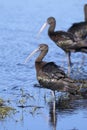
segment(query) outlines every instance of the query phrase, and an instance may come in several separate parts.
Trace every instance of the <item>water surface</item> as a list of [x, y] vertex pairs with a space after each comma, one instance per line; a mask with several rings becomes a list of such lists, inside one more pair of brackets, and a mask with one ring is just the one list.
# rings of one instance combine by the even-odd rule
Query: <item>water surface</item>
[[[83, 8], [84, 5], [87, 1], [71, 0], [46, 0], [42, 1], [38, 0], [37, 1], [25, 0], [17, 0], [13, 1], [9, 0], [0, 1], [0, 97], [7, 101], [8, 100], [10, 101], [6, 104], [16, 109], [16, 112], [11, 114], [2, 120], [0, 120], [0, 130], [20, 130], [18, 129], [25, 130], [32, 130], [36, 129], [49, 130], [53, 129], [60, 130], [83, 130], [87, 129], [87, 101], [86, 99], [73, 102], [69, 102], [62, 106], [56, 101], [50, 102], [51, 95], [50, 90], [37, 88], [33, 86], [38, 83], [36, 78], [36, 74], [35, 70], [34, 63], [36, 57], [34, 57], [24, 66], [23, 63], [28, 54], [32, 52], [40, 43], [45, 43], [49, 45], [49, 51], [47, 55], [44, 60], [54, 61], [57, 64], [63, 67], [66, 73], [67, 71], [67, 61], [65, 53], [52, 42], [47, 35], [47, 28], [42, 34], [39, 39], [36, 39], [37, 32], [49, 16], [55, 16], [57, 23], [56, 29], [59, 30], [65, 30], [65, 31], [69, 28], [71, 24], [75, 22], [84, 21], [84, 17]], [[72, 54], [72, 61], [74, 65], [72, 69], [73, 77], [78, 78], [87, 78], [87, 56], [85, 53], [84, 56], [85, 56], [84, 63], [82, 63], [82, 53], [78, 53], [76, 54]], [[24, 108], [18, 107], [22, 105], [28, 106]], [[54, 107], [56, 103], [56, 108]]]

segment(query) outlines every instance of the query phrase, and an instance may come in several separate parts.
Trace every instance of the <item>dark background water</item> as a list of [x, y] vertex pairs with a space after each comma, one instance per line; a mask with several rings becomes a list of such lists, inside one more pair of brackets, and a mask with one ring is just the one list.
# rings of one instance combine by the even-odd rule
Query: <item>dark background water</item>
[[[16, 130], [32, 130], [36, 129], [41, 130], [39, 129], [46, 130], [54, 129], [61, 130], [87, 130], [87, 101], [83, 100], [77, 101], [76, 104], [70, 103], [71, 108], [67, 108], [63, 110], [61, 106], [58, 105], [56, 109], [56, 128], [53, 124], [52, 117], [52, 110], [53, 104], [50, 104], [49, 102], [51, 94], [50, 95], [50, 90], [44, 89], [35, 88], [34, 85], [38, 83], [36, 78], [36, 74], [35, 70], [34, 63], [36, 57], [33, 57], [27, 65], [23, 65], [23, 63], [28, 54], [32, 52], [40, 43], [44, 43], [48, 44], [50, 49], [44, 60], [55, 61], [59, 65], [63, 67], [67, 73], [67, 65], [65, 53], [52, 42], [47, 35], [47, 28], [42, 34], [39, 39], [36, 39], [37, 32], [49, 16], [55, 17], [57, 22], [56, 29], [59, 30], [66, 30], [70, 27], [72, 23], [82, 21], [84, 21], [84, 10], [83, 12], [84, 5], [87, 1], [71, 0], [46, 0], [42, 1], [38, 0], [35, 1], [31, 0], [14, 0], [16, 1], [8, 0], [1, 0], [0, 3], [0, 97], [6, 100], [11, 100], [9, 105], [13, 107], [17, 110], [16, 114], [11, 115], [0, 122], [0, 130], [11, 130], [9, 129]], [[87, 55], [84, 53], [85, 58], [83, 64], [81, 64], [82, 60], [82, 53], [72, 54], [72, 60], [74, 64], [73, 69], [72, 67], [73, 73], [73, 77], [77, 78], [87, 78]], [[30, 105], [32, 106], [23, 109], [18, 107], [21, 103], [22, 98], [24, 101], [24, 105]], [[46, 99], [44, 98], [46, 94]], [[23, 97], [23, 95], [27, 95]]]

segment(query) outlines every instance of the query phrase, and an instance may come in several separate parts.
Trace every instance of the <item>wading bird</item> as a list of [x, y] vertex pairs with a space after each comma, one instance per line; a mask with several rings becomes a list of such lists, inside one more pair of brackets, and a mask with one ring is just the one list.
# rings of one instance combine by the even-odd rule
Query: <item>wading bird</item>
[[77, 23], [74, 23], [68, 30], [68, 32], [72, 33], [77, 39], [77, 40], [84, 39], [87, 37], [87, 4], [85, 4], [84, 7], [84, 17], [85, 21]]
[[40, 44], [38, 48], [36, 49], [26, 58], [25, 63], [37, 52], [40, 51], [40, 53], [38, 57], [36, 58], [35, 63], [37, 78], [38, 81], [40, 85], [44, 87], [45, 88], [51, 89], [51, 90], [55, 91], [55, 90], [59, 91], [63, 91], [68, 92], [71, 94], [76, 94], [77, 90], [78, 90], [78, 86], [75, 86], [77, 85], [73, 82], [75, 81], [73, 80], [67, 76], [63, 70], [53, 62], [49, 62], [43, 61], [43, 59], [47, 53], [48, 51], [48, 45], [46, 44]]
[[82, 52], [87, 53], [87, 42], [86, 40], [82, 40], [78, 41], [76, 40], [72, 33], [67, 32], [63, 31], [53, 31], [55, 30], [56, 22], [55, 18], [53, 17], [49, 17], [42, 27], [41, 28], [38, 34], [39, 36], [40, 34], [47, 25], [49, 24], [48, 34], [51, 39], [56, 43], [56, 45], [65, 51], [68, 57], [68, 73], [70, 73], [71, 60], [70, 58], [71, 52]]

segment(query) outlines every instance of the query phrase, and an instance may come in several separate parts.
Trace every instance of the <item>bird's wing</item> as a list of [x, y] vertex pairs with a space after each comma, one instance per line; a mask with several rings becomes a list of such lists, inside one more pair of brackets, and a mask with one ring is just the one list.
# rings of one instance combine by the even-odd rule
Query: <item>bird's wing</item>
[[75, 41], [75, 38], [73, 34], [68, 32], [62, 31], [56, 31], [55, 34], [60, 36], [62, 39], [66, 40], [70, 40]]
[[70, 49], [81, 49], [79, 50], [84, 49], [87, 51], [87, 39], [83, 40], [80, 40], [76, 42], [73, 43], [70, 47]]
[[66, 76], [65, 72], [59, 67], [61, 66], [57, 66], [54, 62], [50, 62], [46, 64], [45, 64], [42, 69], [42, 71], [46, 73], [49, 77], [50, 78], [58, 79], [63, 78]]
[[61, 79], [66, 82], [69, 83], [73, 83], [74, 81], [66, 75], [64, 71], [62, 70], [60, 66], [57, 66], [54, 62], [51, 62], [47, 63], [43, 66], [42, 71], [45, 72], [46, 75], [51, 79], [55, 79], [60, 80]]
[[75, 32], [85, 28], [87, 26], [87, 22], [79, 22], [81, 23], [76, 23], [72, 24], [72, 25], [68, 30], [68, 32], [75, 33]]

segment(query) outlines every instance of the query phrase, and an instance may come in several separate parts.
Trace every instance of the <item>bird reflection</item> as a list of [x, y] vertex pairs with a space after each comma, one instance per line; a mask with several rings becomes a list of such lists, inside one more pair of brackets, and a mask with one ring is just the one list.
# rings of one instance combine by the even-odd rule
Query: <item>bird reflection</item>
[[[82, 110], [82, 108], [85, 109], [87, 108], [87, 103], [86, 105], [87, 100], [83, 100], [71, 99], [72, 100], [64, 99], [62, 97], [62, 101], [61, 98], [59, 101], [57, 100], [52, 101], [54, 102], [48, 103], [49, 109], [49, 116], [50, 120], [49, 118], [49, 124], [52, 128], [52, 130], [56, 130], [58, 126], [58, 116], [61, 115], [66, 115], [66, 116], [71, 114], [71, 115], [77, 110], [81, 108]], [[78, 129], [74, 128], [72, 128], [76, 130]]]
[[56, 109], [56, 105], [55, 101], [56, 103], [55, 99], [54, 101], [50, 103], [49, 108], [49, 119], [50, 117], [49, 121], [50, 125], [53, 127], [53, 130], [56, 130], [57, 122], [57, 114]]
[[61, 99], [57, 100], [56, 99], [49, 103], [48, 102], [49, 110], [49, 119], [50, 117], [49, 121], [49, 125], [53, 128], [51, 129], [56, 130], [57, 125], [58, 126], [57, 122], [58, 124], [58, 114], [60, 113], [64, 113], [68, 111], [68, 113], [72, 113], [74, 110], [74, 106], [70, 104], [72, 101], [73, 100], [70, 100], [66, 99], [68, 100], [61, 98], [63, 99], [59, 98]]

